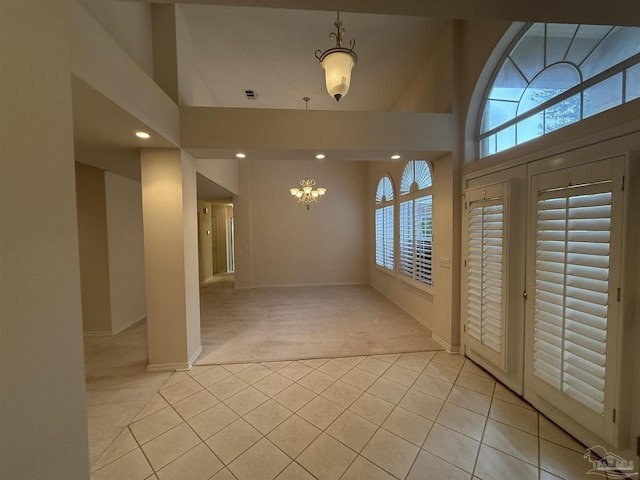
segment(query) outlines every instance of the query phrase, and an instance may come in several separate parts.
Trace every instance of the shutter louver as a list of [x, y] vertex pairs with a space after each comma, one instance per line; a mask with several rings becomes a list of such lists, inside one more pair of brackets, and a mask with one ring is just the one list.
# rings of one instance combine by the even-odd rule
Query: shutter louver
[[375, 254], [376, 264], [389, 270], [393, 271], [394, 267], [394, 211], [393, 202], [394, 196], [392, 183], [388, 176], [384, 176], [379, 182], [376, 192], [375, 229]]
[[409, 277], [413, 277], [413, 201], [409, 201], [400, 203], [400, 223], [399, 260], [399, 270], [401, 274]]
[[466, 283], [467, 292], [466, 319], [467, 344], [499, 367], [504, 368], [505, 356], [504, 333], [504, 302], [506, 251], [504, 244], [505, 226], [505, 185], [490, 187], [488, 194], [486, 189], [467, 192], [468, 207], [467, 212], [467, 260]]
[[604, 413], [607, 325], [609, 288], [611, 212], [612, 201], [611, 182], [609, 181], [538, 192], [537, 211], [533, 374], [599, 415]]
[[432, 285], [432, 196], [431, 192], [432, 182], [430, 167], [425, 160], [417, 160], [406, 163], [400, 183], [400, 197], [408, 197], [400, 205], [399, 272], [409, 281], [420, 288], [424, 285]]
[[394, 215], [394, 208], [392, 205], [384, 208], [384, 265], [387, 269], [392, 270], [394, 269], [394, 225], [393, 221]]
[[385, 235], [384, 226], [384, 209], [377, 209], [375, 212], [375, 233], [376, 255], [376, 264], [380, 266], [384, 266], [384, 233]]
[[429, 195], [416, 199], [414, 202], [415, 213], [414, 218], [415, 223], [414, 227], [415, 237], [415, 278], [423, 283], [432, 284], [432, 197]]

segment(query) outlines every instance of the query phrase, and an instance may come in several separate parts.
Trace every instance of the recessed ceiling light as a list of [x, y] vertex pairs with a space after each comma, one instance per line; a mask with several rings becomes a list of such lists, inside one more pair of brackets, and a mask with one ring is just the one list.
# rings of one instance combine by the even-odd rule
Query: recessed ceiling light
[[325, 157], [325, 155], [323, 154], [318, 154], [314, 157], [317, 159], [324, 159]]
[[395, 154], [390, 157], [393, 160], [397, 160], [401, 158], [401, 156], [397, 154]]
[[243, 153], [238, 153], [237, 152], [236, 157], [242, 159], [246, 157], [247, 156]]
[[138, 138], [145, 139], [146, 139], [150, 138], [150, 134], [146, 133], [148, 132], [140, 131], [136, 131], [135, 134]]

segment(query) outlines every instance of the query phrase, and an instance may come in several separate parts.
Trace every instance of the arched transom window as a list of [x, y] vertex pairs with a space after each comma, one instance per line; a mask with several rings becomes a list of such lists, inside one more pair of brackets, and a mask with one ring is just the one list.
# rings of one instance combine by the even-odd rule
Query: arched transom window
[[596, 25], [583, 25], [536, 23], [528, 27], [503, 59], [488, 89], [479, 120], [478, 134], [479, 156], [483, 157], [499, 152], [640, 97], [640, 28]]
[[379, 267], [392, 271], [394, 270], [394, 194], [392, 182], [390, 177], [386, 175], [379, 180], [376, 192], [375, 223], [376, 263]]
[[402, 177], [400, 187], [399, 273], [407, 279], [421, 284], [432, 285], [432, 179], [430, 167], [426, 161], [421, 160], [407, 162]]

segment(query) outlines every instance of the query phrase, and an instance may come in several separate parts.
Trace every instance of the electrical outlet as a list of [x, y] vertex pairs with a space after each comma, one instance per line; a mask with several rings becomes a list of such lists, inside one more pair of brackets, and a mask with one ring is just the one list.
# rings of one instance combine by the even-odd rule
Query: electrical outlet
[[450, 258], [444, 257], [440, 257], [440, 266], [444, 268], [450, 268]]

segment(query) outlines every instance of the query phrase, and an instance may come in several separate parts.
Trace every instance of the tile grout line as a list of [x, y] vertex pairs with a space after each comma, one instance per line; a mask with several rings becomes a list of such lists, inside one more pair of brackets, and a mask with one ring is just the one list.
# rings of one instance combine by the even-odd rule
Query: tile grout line
[[[238, 417], [233, 423], [239, 419], [241, 419], [246, 422], [244, 417], [270, 400], [272, 400], [279, 405], [291, 412], [291, 415], [287, 416], [287, 418], [269, 429], [268, 433], [263, 433], [259, 431], [261, 438], [266, 440], [273, 444], [267, 436], [287, 420], [295, 415], [298, 416], [299, 411], [316, 398], [320, 397], [329, 402], [336, 405], [341, 409], [341, 413], [323, 429], [319, 431], [327, 435], [356, 454], [354, 458], [342, 473], [340, 477], [344, 476], [349, 469], [357, 459], [360, 456], [369, 461], [384, 471], [388, 471], [375, 462], [368, 459], [361, 454], [370, 443], [374, 436], [382, 429], [390, 434], [406, 441], [419, 449], [407, 472], [407, 476], [409, 474], [414, 466], [416, 461], [420, 454], [431, 430], [430, 428], [424, 441], [419, 446], [412, 442], [407, 440], [382, 426], [388, 419], [391, 414], [399, 407], [406, 410], [405, 408], [399, 405], [402, 401], [413, 388], [419, 378], [423, 375], [448, 383], [451, 383], [451, 387], [448, 392], [446, 398], [434, 397], [442, 401], [434, 420], [431, 425], [436, 424], [447, 427], [437, 421], [438, 417], [442, 412], [443, 407], [446, 403], [450, 403], [469, 412], [479, 415], [479, 413], [462, 406], [449, 401], [453, 387], [457, 386], [460, 388], [467, 389], [476, 393], [483, 395], [483, 393], [469, 388], [463, 385], [458, 385], [457, 382], [462, 372], [467, 373], [476, 377], [491, 379], [494, 383], [489, 408], [484, 418], [484, 423], [482, 433], [480, 437], [478, 451], [474, 460], [473, 473], [477, 467], [477, 464], [481, 447], [485, 445], [484, 438], [489, 419], [501, 424], [515, 429], [528, 434], [531, 433], [518, 427], [497, 420], [490, 417], [491, 411], [495, 401], [499, 401], [524, 410], [531, 410], [522, 406], [497, 397], [496, 398], [497, 387], [498, 383], [492, 377], [478, 374], [472, 371], [464, 370], [464, 366], [468, 360], [465, 360], [458, 369], [457, 373], [452, 383], [442, 378], [429, 375], [424, 373], [425, 369], [432, 363], [449, 367], [451, 367], [451, 365], [434, 361], [434, 359], [437, 354], [436, 352], [420, 371], [397, 364], [398, 360], [402, 358], [403, 354], [400, 354], [391, 364], [385, 360], [381, 360], [388, 364], [384, 370], [377, 374], [367, 370], [358, 367], [368, 358], [372, 358], [375, 356], [366, 356], [357, 363], [352, 365], [346, 362], [341, 362], [350, 367], [346, 372], [337, 377], [324, 373], [320, 368], [332, 360], [340, 361], [340, 358], [332, 358], [315, 367], [308, 365], [301, 361], [301, 363], [312, 369], [310, 371], [295, 381], [281, 374], [285, 378], [293, 382], [288, 386], [282, 389], [273, 395], [267, 394], [254, 386], [258, 382], [276, 373], [281, 369], [286, 367], [286, 365], [281, 367], [277, 370], [272, 370], [266, 375], [250, 383], [245, 381], [237, 375], [253, 365], [261, 365], [261, 363], [248, 364], [242, 369], [235, 372], [225, 369], [230, 374], [227, 378], [234, 377], [239, 380], [244, 382], [246, 385], [240, 390], [222, 400], [210, 391], [207, 389], [219, 382], [215, 382], [207, 388], [195, 378], [198, 375], [205, 372], [218, 365], [213, 365], [209, 368], [193, 375], [189, 374], [190, 376], [165, 388], [169, 388], [174, 385], [178, 385], [186, 380], [191, 379], [195, 381], [201, 389], [186, 396], [174, 402], [176, 404], [204, 391], [208, 392], [211, 395], [218, 401], [215, 405], [220, 403], [224, 404], [227, 408], [231, 408], [224, 402], [234, 396], [252, 387], [266, 397], [266, 399], [255, 406], [248, 411], [241, 415], [231, 409]], [[373, 397], [382, 401], [391, 403], [393, 406], [387, 415], [381, 420], [379, 425], [376, 423], [376, 429], [359, 452], [355, 451], [350, 447], [331, 435], [327, 431], [336, 421], [342, 415], [347, 411], [365, 420], [369, 421], [368, 419], [357, 413], [350, 410], [354, 403], [363, 397], [366, 392]], [[285, 405], [276, 400], [275, 397], [282, 392], [294, 385], [297, 385], [302, 388], [309, 390], [313, 393], [313, 397], [301, 405], [296, 411], [292, 411]], [[350, 402], [348, 406], [344, 407], [323, 396], [323, 393], [338, 382], [339, 380], [346, 384], [357, 389], [360, 393], [354, 400]], [[390, 402], [384, 398], [377, 395], [374, 393], [368, 391], [379, 379], [384, 379], [395, 384], [400, 385], [406, 388], [406, 390], [397, 402]], [[157, 393], [177, 415], [181, 419], [181, 423], [186, 423], [191, 431], [193, 432], [200, 441], [197, 445], [177, 457], [167, 464], [167, 466], [203, 443], [206, 445], [209, 451], [214, 454], [215, 458], [220, 460], [216, 454], [211, 449], [206, 442], [207, 439], [203, 439], [191, 426], [186, 418], [176, 410], [175, 406], [160, 392], [169, 381], [173, 373], [165, 382]], [[350, 372], [351, 372], [357, 368], [363, 372], [373, 375], [375, 379], [364, 391], [359, 388], [341, 379]], [[318, 392], [309, 389], [298, 382], [316, 371], [328, 376], [331, 377], [332, 382]], [[416, 377], [411, 382], [409, 386], [405, 385], [387, 377], [384, 377], [385, 373], [394, 365], [417, 373]], [[541, 440], [540, 431], [540, 415], [538, 411], [534, 409], [532, 411], [536, 412], [537, 445], [538, 447], [538, 464], [537, 468], [538, 474], [538, 478], [540, 478], [542, 473], [541, 462], [541, 453], [540, 444]], [[281, 450], [278, 446], [274, 444], [277, 449], [291, 461], [277, 474], [281, 475], [283, 471], [287, 469], [292, 463], [296, 463], [299, 467], [306, 471], [315, 478], [315, 476], [299, 463], [295, 459], [304, 453], [315, 440], [312, 440], [312, 442], [294, 458], [290, 456], [285, 452]], [[122, 434], [125, 429], [129, 429], [129, 434], [133, 437], [137, 447], [135, 447], [140, 449], [144, 457], [154, 474], [158, 473], [151, 464], [140, 443], [133, 433], [130, 428], [131, 423], [121, 430], [118, 436]], [[124, 454], [104, 465], [94, 472], [101, 470], [134, 450], [131, 451]], [[179, 424], [172, 427], [166, 431], [148, 440], [145, 444], [178, 427], [181, 424]], [[252, 447], [256, 442], [228, 462], [230, 464]], [[222, 461], [220, 463], [224, 466], [213, 475], [217, 475], [222, 469], [228, 469], [228, 464]], [[167, 407], [164, 407], [158, 410], [135, 421], [137, 422]], [[509, 456], [517, 459], [518, 458], [497, 448], [497, 451]], [[477, 441], [476, 439], [454, 429], [455, 432]], [[137, 417], [151, 401], [151, 399], [146, 405], [142, 407], [138, 413], [133, 418]], [[437, 455], [434, 456], [451, 465], [451, 463]], [[433, 395], [414, 389], [416, 392], [432, 396]], [[105, 451], [112, 446], [115, 441], [115, 439]], [[225, 427], [212, 435], [207, 438], [209, 438], [225, 428]], [[221, 364], [220, 368], [225, 368]], [[416, 413], [409, 410], [408, 411], [415, 414]], [[343, 358], [352, 358], [350, 357], [340, 357]], [[221, 379], [220, 382], [226, 379]], [[404, 354], [411, 354], [408, 352]], [[302, 416], [301, 418], [306, 421]], [[313, 423], [312, 425], [317, 428]], [[166, 465], [162, 467], [163, 469]], [[174, 372], [178, 373], [182, 372]]]

